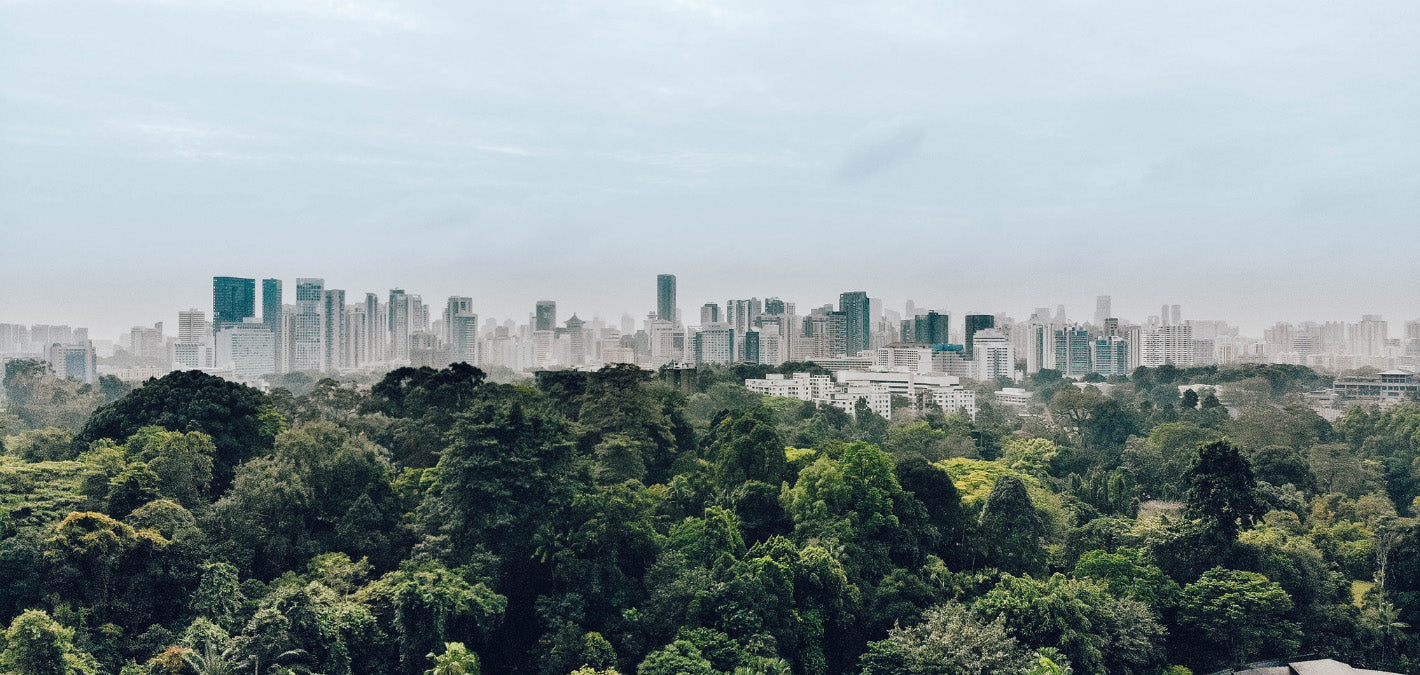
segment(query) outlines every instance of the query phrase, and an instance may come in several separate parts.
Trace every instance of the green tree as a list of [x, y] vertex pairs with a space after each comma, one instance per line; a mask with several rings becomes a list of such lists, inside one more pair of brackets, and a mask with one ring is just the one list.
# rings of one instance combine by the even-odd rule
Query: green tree
[[1148, 561], [1139, 550], [1122, 547], [1113, 553], [1097, 550], [1090, 551], [1081, 556], [1073, 571], [1074, 577], [1091, 579], [1104, 583], [1110, 595], [1138, 600], [1160, 613], [1170, 611], [1177, 606], [1181, 590], [1176, 582], [1164, 574], [1160, 568]]
[[1139, 674], [1155, 672], [1163, 662], [1162, 641], [1164, 630], [1151, 610], [1139, 601], [1111, 596], [1102, 584], [1087, 580], [1073, 579], [1057, 574], [1045, 579], [1007, 576], [993, 589], [973, 603], [973, 610], [984, 619], [1001, 619], [1010, 633], [1028, 647], [1058, 649], [1079, 672], [1095, 674]]
[[1013, 574], [1039, 574], [1045, 570], [1045, 553], [1042, 543], [1046, 530], [1045, 522], [1035, 507], [1023, 483], [1014, 475], [1007, 474], [996, 480], [981, 512], [979, 530], [982, 536], [979, 542], [988, 564]]
[[891, 629], [886, 639], [869, 644], [860, 661], [860, 675], [1023, 675], [1033, 664], [1032, 654], [1008, 633], [1001, 618], [987, 622], [981, 620], [966, 607], [958, 603], [949, 603], [926, 610], [919, 624]]
[[659, 650], [649, 653], [637, 668], [638, 675], [718, 675], [711, 664], [692, 643], [682, 640], [677, 640]]
[[729, 491], [750, 480], [776, 485], [783, 479], [786, 467], [785, 444], [779, 436], [767, 409], [758, 408], [730, 414], [719, 421], [710, 432], [709, 453], [722, 489]]
[[209, 436], [216, 450], [213, 460], [214, 485], [220, 489], [229, 483], [238, 464], [271, 448], [273, 439], [262, 431], [262, 409], [270, 401], [260, 391], [194, 370], [173, 372], [162, 378], [150, 381], [120, 400], [104, 405], [94, 412], [75, 439], [76, 446], [82, 450], [98, 439], [127, 439], [144, 427], [155, 426], [178, 432], [201, 431]]
[[434, 661], [434, 667], [426, 671], [424, 675], [479, 675], [481, 671], [477, 655], [469, 650], [464, 644], [457, 642], [445, 643], [443, 653], [437, 654], [431, 652], [425, 657]]
[[1188, 486], [1186, 505], [1190, 513], [1204, 521], [1210, 531], [1226, 542], [1234, 541], [1240, 528], [1246, 528], [1265, 512], [1265, 506], [1259, 495], [1250, 465], [1228, 441], [1216, 441], [1200, 446], [1195, 462], [1185, 475]]
[[449, 436], [449, 444], [440, 457], [434, 481], [426, 493], [421, 512], [426, 532], [448, 536], [456, 551], [466, 552], [481, 544], [500, 551], [530, 550], [533, 537], [546, 513], [570, 501], [568, 478], [572, 446], [567, 422], [524, 392], [506, 391], [506, 395], [481, 400], [459, 418]]
[[15, 618], [4, 633], [3, 649], [0, 653], [0, 667], [17, 675], [97, 675], [99, 664], [87, 653], [76, 649], [73, 643], [74, 631], [62, 626], [41, 610], [28, 610]]
[[1263, 652], [1289, 654], [1297, 648], [1298, 627], [1286, 617], [1294, 604], [1282, 587], [1259, 573], [1214, 568], [1183, 589], [1178, 616], [1178, 624], [1192, 643], [1187, 656], [1196, 669], [1212, 669], [1216, 667], [1242, 663]]

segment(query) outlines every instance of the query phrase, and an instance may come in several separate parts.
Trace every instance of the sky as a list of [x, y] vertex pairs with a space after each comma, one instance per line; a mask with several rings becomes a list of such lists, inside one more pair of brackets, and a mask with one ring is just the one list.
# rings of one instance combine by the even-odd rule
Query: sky
[[875, 2], [670, 0], [617, 2], [294, 0], [0, 0], [0, 322], [87, 325], [98, 339], [211, 304], [211, 276], [283, 277], [292, 303], [295, 277], [321, 277], [350, 296], [402, 287], [439, 307], [448, 295], [469, 295], [483, 317], [525, 319], [537, 299], [556, 299], [562, 316], [642, 316], [654, 308], [656, 273], [677, 273], [683, 314], [729, 298], [779, 296], [804, 308], [835, 302], [840, 291], [865, 290], [898, 311], [907, 298], [923, 308], [1029, 316], [1032, 307], [1064, 305], [1072, 318], [1091, 319], [1095, 294], [1112, 294], [1116, 315], [1140, 322], [1164, 303], [1182, 304], [1184, 318], [1228, 320], [1254, 335], [1275, 321], [1355, 319], [1376, 312], [1397, 324], [1420, 316], [1420, 5], [1397, 0], [1358, 3], [1308, 0]]

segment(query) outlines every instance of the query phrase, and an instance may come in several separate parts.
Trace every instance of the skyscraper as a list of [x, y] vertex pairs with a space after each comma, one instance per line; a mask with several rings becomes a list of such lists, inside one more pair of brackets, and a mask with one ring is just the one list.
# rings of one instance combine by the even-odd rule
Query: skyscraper
[[849, 356], [855, 356], [870, 347], [871, 321], [870, 301], [865, 291], [855, 291], [842, 293], [840, 297], [839, 310], [845, 315], [845, 353]]
[[282, 328], [283, 310], [283, 288], [281, 279], [268, 278], [262, 281], [262, 321], [273, 335], [273, 372], [279, 372], [281, 363], [283, 362], [284, 336]]
[[539, 331], [553, 331], [556, 327], [556, 302], [551, 300], [536, 301], [535, 310], [534, 330]]
[[1090, 373], [1093, 368], [1093, 342], [1088, 331], [1080, 326], [1065, 326], [1055, 331], [1055, 356], [1056, 368], [1066, 377], [1079, 377]]
[[412, 321], [410, 297], [401, 289], [391, 289], [389, 296], [388, 309], [389, 343], [389, 359], [395, 361], [408, 361], [410, 357], [410, 337], [412, 330]]
[[323, 327], [324, 369], [333, 371], [347, 367], [346, 360], [346, 335], [345, 290], [329, 289], [323, 293]]
[[659, 274], [657, 278], [657, 317], [662, 320], [676, 322], [676, 277], [672, 274]]
[[969, 359], [974, 359], [974, 336], [979, 331], [995, 327], [995, 317], [991, 315], [970, 314], [965, 316], [964, 326], [965, 336], [965, 357]]
[[178, 342], [192, 344], [202, 343], [208, 336], [204, 311], [195, 308], [179, 312], [178, 333]]
[[1094, 325], [1099, 326], [1103, 325], [1105, 319], [1112, 316], [1112, 308], [1111, 310], [1112, 298], [1108, 295], [1098, 295], [1096, 301], [1096, 308], [1094, 316]]
[[321, 312], [324, 301], [324, 280], [317, 278], [298, 278], [297, 283], [295, 324], [290, 365], [291, 371], [321, 371], [325, 369], [323, 343], [323, 332]]
[[242, 323], [244, 319], [255, 316], [255, 280], [246, 278], [224, 277], [213, 277], [213, 327], [215, 331], [226, 325]]
[[361, 361], [365, 363], [382, 361], [386, 358], [384, 337], [387, 330], [388, 322], [382, 314], [378, 296], [374, 293], [366, 293], [365, 300], [365, 306], [367, 338], [364, 343], [365, 354]]
[[700, 318], [700, 324], [702, 326], [720, 321], [720, 309], [718, 304], [714, 303], [707, 303], [701, 307]]
[[455, 296], [449, 298], [444, 317], [451, 362], [478, 363], [477, 345], [478, 316], [472, 312], [471, 298]]

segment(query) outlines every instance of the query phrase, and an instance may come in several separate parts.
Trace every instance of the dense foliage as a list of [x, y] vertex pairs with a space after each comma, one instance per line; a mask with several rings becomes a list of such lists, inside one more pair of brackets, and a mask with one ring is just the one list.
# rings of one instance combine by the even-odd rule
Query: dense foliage
[[[1331, 424], [1295, 397], [1322, 381], [1308, 369], [1271, 366], [1199, 370], [1147, 369], [1084, 389], [1045, 371], [1028, 383], [1039, 402], [1024, 415], [994, 402], [995, 383], [980, 383], [977, 416], [894, 403], [893, 419], [752, 394], [738, 384], [770, 369], [748, 366], [648, 373], [632, 367], [541, 374], [536, 383], [495, 384], [475, 367], [399, 368], [371, 385], [306, 378], [266, 393], [193, 372], [175, 373], [129, 392], [48, 379], [21, 361], [6, 372], [9, 420], [0, 474], [0, 673], [210, 675], [215, 673], [646, 675], [1179, 673], [1206, 672], [1262, 658], [1309, 654], [1400, 672], [1420, 672], [1420, 548], [1420, 405], [1353, 409]], [[1179, 389], [1178, 384], [1229, 386], [1230, 412], [1212, 390]]]

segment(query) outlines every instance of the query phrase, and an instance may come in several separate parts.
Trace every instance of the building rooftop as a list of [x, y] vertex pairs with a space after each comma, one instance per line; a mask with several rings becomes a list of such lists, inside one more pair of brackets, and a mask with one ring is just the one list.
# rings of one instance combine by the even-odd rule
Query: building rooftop
[[1272, 665], [1244, 670], [1232, 671], [1234, 675], [1399, 675], [1401, 674], [1381, 671], [1354, 668], [1346, 664], [1330, 659], [1293, 662], [1283, 665]]

